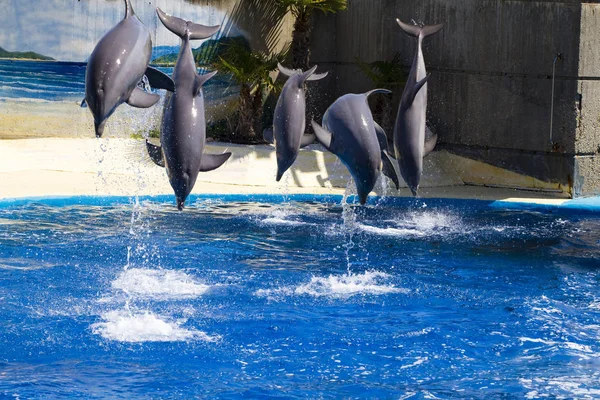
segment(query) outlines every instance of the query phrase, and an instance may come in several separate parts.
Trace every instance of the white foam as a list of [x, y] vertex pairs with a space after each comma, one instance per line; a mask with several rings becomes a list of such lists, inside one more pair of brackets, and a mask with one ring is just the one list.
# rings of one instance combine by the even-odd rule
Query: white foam
[[261, 221], [262, 224], [269, 225], [276, 225], [295, 226], [303, 225], [307, 224], [301, 221], [287, 220], [282, 218], [272, 217], [271, 218], [267, 218]]
[[368, 271], [362, 274], [331, 275], [327, 277], [312, 277], [310, 282], [294, 287], [286, 287], [275, 289], [261, 289], [254, 293], [258, 296], [272, 298], [283, 295], [285, 296], [294, 295], [305, 295], [317, 297], [347, 298], [357, 295], [383, 295], [385, 294], [407, 292], [407, 290], [383, 283], [383, 279], [387, 279], [391, 276], [382, 272], [372, 271]]
[[373, 226], [361, 224], [358, 224], [358, 228], [363, 231], [369, 233], [382, 236], [390, 236], [399, 237], [416, 236], [420, 237], [426, 235], [426, 232], [420, 231], [413, 229], [403, 229], [388, 227], [390, 228], [381, 228]]
[[193, 298], [198, 297], [204, 294], [210, 289], [209, 285], [196, 282], [193, 277], [179, 271], [142, 269], [133, 268], [123, 271], [112, 284], [115, 289], [119, 289], [132, 296], [144, 298], [163, 299]]
[[129, 312], [121, 310], [108, 312], [102, 315], [104, 322], [97, 323], [92, 325], [92, 331], [105, 339], [122, 342], [170, 342], [196, 340], [211, 342], [217, 341], [221, 338], [218, 336], [210, 336], [203, 332], [195, 330], [186, 329], [180, 326], [186, 321], [169, 322], [163, 319], [150, 312], [146, 312], [138, 314], [130, 314]]

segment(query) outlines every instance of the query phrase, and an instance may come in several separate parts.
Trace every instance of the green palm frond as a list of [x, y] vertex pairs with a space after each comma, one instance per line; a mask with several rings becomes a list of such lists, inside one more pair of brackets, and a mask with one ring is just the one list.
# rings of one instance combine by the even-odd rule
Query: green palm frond
[[259, 52], [254, 52], [244, 43], [240, 41], [229, 43], [221, 55], [211, 66], [211, 68], [230, 75], [235, 82], [240, 85], [244, 84], [249, 86], [253, 91], [257, 89], [264, 90], [276, 90], [278, 87], [270, 76], [270, 73], [277, 69], [277, 64], [283, 61], [286, 57], [287, 53], [287, 49], [280, 52], [269, 55]]
[[370, 63], [363, 62], [359, 59], [355, 59], [356, 63], [359, 68], [373, 83], [376, 87], [381, 88], [393, 89], [399, 86], [403, 86], [405, 83], [407, 78], [404, 66], [402, 65], [400, 53], [396, 53], [394, 57], [391, 61], [377, 61]]
[[341, 11], [347, 9], [347, 0], [275, 0], [283, 7], [287, 10], [290, 11], [297, 17], [304, 14], [308, 14], [315, 10], [317, 10], [325, 13]]

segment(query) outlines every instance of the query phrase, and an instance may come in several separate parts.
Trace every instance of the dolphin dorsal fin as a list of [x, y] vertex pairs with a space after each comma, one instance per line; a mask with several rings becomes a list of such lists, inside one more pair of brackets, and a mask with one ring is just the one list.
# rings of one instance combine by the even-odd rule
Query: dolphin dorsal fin
[[204, 84], [218, 73], [218, 71], [213, 71], [206, 74], [200, 75], [196, 75], [195, 81], [194, 84], [194, 96], [198, 95], [199, 92]]
[[132, 6], [130, 2], [130, 0], [125, 0], [125, 8], [126, 6], [125, 15], [125, 19], [131, 16], [135, 15], [135, 13]]
[[385, 89], [377, 88], [379, 89], [374, 89], [370, 91], [365, 93], [365, 97], [367, 98], [371, 95], [376, 93], [387, 94], [391, 94], [392, 92], [391, 90]]
[[216, 26], [207, 26], [198, 24], [175, 17], [165, 13], [159, 8], [156, 9], [160, 20], [165, 27], [173, 33], [183, 39], [187, 37], [191, 40], [205, 39], [217, 33], [220, 28], [220, 25]]

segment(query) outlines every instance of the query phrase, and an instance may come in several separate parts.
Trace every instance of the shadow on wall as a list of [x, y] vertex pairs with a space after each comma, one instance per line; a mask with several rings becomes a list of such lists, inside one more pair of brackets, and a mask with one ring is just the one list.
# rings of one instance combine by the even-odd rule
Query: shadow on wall
[[[224, 36], [228, 36], [232, 29], [236, 27], [244, 31], [246, 38], [249, 40], [252, 50], [267, 53], [271, 52], [283, 47], [288, 40], [285, 36], [289, 36], [284, 30], [286, 23], [285, 17], [286, 13], [274, 0], [239, 0], [232, 10], [226, 23], [222, 28], [219, 35]], [[191, 3], [202, 3], [198, 0], [185, 0]]]

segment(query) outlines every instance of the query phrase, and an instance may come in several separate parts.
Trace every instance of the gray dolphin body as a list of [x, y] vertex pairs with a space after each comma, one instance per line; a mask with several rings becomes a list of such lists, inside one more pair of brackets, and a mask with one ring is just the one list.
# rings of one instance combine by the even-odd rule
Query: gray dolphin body
[[423, 169], [423, 158], [432, 150], [437, 140], [435, 134], [426, 144], [425, 139], [427, 96], [427, 81], [429, 77], [426, 72], [422, 48], [422, 41], [425, 37], [435, 34], [442, 28], [443, 24], [424, 26], [409, 25], [397, 20], [398, 24], [407, 34], [417, 37], [417, 48], [409, 75], [403, 92], [394, 129], [394, 143], [395, 155], [398, 160], [401, 174], [414, 196], [418, 193], [419, 184]]
[[275, 144], [278, 169], [275, 181], [279, 181], [284, 173], [289, 169], [296, 159], [300, 148], [310, 144], [315, 140], [315, 135], [305, 135], [306, 117], [305, 82], [319, 80], [325, 78], [328, 73], [314, 74], [317, 69], [317, 65], [305, 72], [298, 70], [290, 70], [278, 64], [278, 68], [281, 73], [289, 77], [282, 90], [277, 103], [274, 114], [273, 131], [265, 130], [264, 139]]
[[124, 19], [103, 36], [94, 49], [87, 63], [85, 81], [85, 102], [92, 112], [94, 119], [96, 136], [101, 138], [106, 121], [120, 104], [126, 102], [132, 106], [140, 108], [149, 108], [161, 99], [158, 95], [146, 92], [137, 87], [144, 74], [148, 74], [152, 86], [173, 90], [173, 84], [169, 77], [156, 70], [148, 68], [152, 50], [152, 45], [150, 33], [135, 14], [129, 0], [125, 0], [126, 10]]
[[162, 10], [157, 9], [158, 16], [165, 27], [182, 38], [182, 44], [174, 70], [173, 75], [175, 83], [175, 90], [166, 106], [161, 127], [161, 148], [147, 143], [149, 154], [157, 164], [166, 167], [170, 183], [175, 193], [178, 209], [182, 211], [186, 199], [193, 188], [200, 171], [210, 171], [219, 167], [229, 159], [231, 152], [218, 155], [203, 154], [206, 140], [205, 112], [202, 85], [217, 73], [215, 72], [203, 75], [198, 75], [192, 50], [190, 40], [208, 38], [218, 31], [219, 26], [208, 27], [183, 20], [166, 14]]
[[376, 92], [383, 93], [392, 93], [384, 89], [376, 89], [367, 93], [361, 94], [347, 94], [337, 99], [327, 110], [323, 118], [323, 128], [314, 121], [311, 122], [318, 140], [330, 151], [338, 156], [342, 162], [348, 169], [354, 180], [356, 185], [360, 203], [365, 204], [369, 193], [373, 190], [381, 172], [392, 179], [398, 187], [398, 178], [387, 153], [387, 139], [384, 132], [374, 120], [367, 100], [369, 95]]

